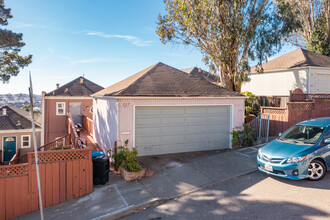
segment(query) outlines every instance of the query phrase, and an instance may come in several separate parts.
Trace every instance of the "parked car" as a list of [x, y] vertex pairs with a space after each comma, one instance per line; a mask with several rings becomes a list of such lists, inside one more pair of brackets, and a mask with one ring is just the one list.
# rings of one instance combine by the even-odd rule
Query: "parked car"
[[323, 178], [326, 172], [330, 170], [330, 117], [324, 118], [317, 118], [298, 123], [287, 130], [276, 139], [259, 149], [257, 158], [258, 164], [258, 169], [266, 173], [277, 176], [293, 179], [303, 179], [308, 178], [315, 181]]

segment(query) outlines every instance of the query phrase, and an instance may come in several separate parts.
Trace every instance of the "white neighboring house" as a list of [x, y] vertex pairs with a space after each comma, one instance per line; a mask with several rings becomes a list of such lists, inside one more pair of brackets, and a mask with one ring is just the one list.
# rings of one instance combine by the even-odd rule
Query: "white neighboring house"
[[243, 84], [241, 90], [242, 92], [249, 91], [258, 96], [277, 97], [289, 96], [291, 90], [299, 88], [305, 93], [330, 93], [330, 57], [322, 55], [300, 48], [263, 64], [262, 65], [264, 71], [262, 74], [258, 74], [255, 67], [251, 69], [250, 81]]

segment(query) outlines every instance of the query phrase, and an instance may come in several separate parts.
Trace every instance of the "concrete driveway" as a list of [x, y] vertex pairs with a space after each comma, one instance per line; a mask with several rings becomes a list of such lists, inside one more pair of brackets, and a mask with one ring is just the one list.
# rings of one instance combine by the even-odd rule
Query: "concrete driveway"
[[330, 219], [330, 172], [328, 172], [325, 178], [318, 182], [314, 182], [307, 180], [296, 181], [269, 176], [259, 171], [248, 174], [184, 196], [167, 202], [166, 203], [126, 217], [122, 219], [227, 219]]

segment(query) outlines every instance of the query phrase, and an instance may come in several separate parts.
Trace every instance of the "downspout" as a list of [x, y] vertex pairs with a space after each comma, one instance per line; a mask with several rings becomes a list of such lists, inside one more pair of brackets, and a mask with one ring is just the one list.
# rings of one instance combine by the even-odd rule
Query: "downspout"
[[43, 146], [44, 145], [45, 131], [45, 113], [46, 115], [45, 108], [45, 94], [46, 94], [43, 90], [42, 95], [42, 120], [41, 131], [41, 135], [40, 146]]
[[310, 77], [311, 79], [310, 74], [310, 69], [312, 68], [308, 67], [307, 80], [307, 94], [310, 93]]

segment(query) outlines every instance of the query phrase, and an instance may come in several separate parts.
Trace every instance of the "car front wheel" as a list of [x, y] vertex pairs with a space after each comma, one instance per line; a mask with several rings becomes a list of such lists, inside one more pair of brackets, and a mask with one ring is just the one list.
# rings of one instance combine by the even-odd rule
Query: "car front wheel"
[[310, 164], [308, 168], [308, 178], [313, 181], [317, 181], [323, 178], [325, 174], [326, 170], [325, 166], [322, 161], [315, 159]]

